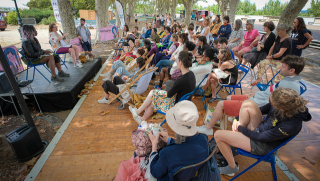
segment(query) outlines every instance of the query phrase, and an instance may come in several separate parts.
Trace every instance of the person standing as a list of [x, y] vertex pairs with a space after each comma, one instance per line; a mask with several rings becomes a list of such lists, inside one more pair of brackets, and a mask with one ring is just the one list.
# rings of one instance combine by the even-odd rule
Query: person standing
[[[294, 20], [293, 25], [294, 29], [291, 34], [292, 44], [292, 55], [295, 55], [300, 57], [302, 53], [302, 49], [303, 49], [309, 45], [309, 44], [313, 39], [313, 38], [308, 32], [305, 24], [303, 18], [299, 17]], [[307, 39], [307, 41], [303, 41], [306, 39]]]
[[138, 18], [136, 13], [135, 15], [135, 23], [137, 27]]
[[87, 60], [88, 58], [89, 55], [91, 61], [94, 56], [92, 53], [91, 38], [91, 34], [89, 30], [85, 25], [85, 19], [83, 18], [80, 19], [80, 24], [77, 28], [77, 35], [81, 43], [82, 47], [84, 50], [87, 56]]

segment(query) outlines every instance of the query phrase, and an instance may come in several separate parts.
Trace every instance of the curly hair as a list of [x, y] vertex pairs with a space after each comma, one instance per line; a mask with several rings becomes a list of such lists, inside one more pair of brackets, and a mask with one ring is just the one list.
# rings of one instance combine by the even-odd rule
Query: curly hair
[[282, 119], [286, 117], [286, 118], [290, 118], [294, 116], [296, 114], [300, 112], [305, 112], [306, 108], [305, 105], [309, 102], [303, 98], [304, 97], [299, 96], [297, 92], [293, 90], [292, 89], [279, 87], [279, 88], [271, 93], [270, 97], [272, 98], [272, 103], [271, 101], [272, 106], [276, 109], [276, 114], [280, 115]]
[[50, 33], [54, 30], [52, 30], [54, 25], [57, 25], [54, 23], [50, 23], [49, 26], [49, 33]]
[[270, 22], [266, 22], [262, 25], [264, 26], [268, 28], [269, 28], [270, 31], [273, 31], [275, 28], [275, 26], [273, 22], [271, 20]]

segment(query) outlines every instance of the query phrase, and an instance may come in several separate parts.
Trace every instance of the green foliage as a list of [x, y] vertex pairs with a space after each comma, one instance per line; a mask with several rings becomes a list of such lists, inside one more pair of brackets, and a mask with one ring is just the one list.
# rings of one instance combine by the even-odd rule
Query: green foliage
[[56, 21], [55, 17], [53, 16], [51, 16], [47, 18], [43, 18], [40, 23], [44, 25], [49, 25], [51, 23], [55, 23]]
[[311, 4], [311, 8], [308, 9], [308, 15], [313, 15], [313, 17], [320, 17], [320, 4], [319, 0], [312, 0]]
[[[35, 18], [37, 23], [40, 23], [42, 19], [47, 18], [49, 18], [52, 14], [53, 16], [53, 10], [47, 9], [39, 10], [41, 9], [37, 9], [33, 8], [35, 9], [21, 9], [19, 10], [21, 19], [22, 18]], [[9, 11], [7, 20], [8, 19], [7, 23], [10, 24], [14, 25], [18, 24], [17, 20], [17, 16], [16, 11]]]
[[257, 10], [256, 8], [256, 4], [254, 3], [252, 3], [248, 0], [244, 0], [243, 2], [241, 1], [240, 0], [239, 5], [237, 9], [237, 13], [235, 14], [242, 15], [251, 15], [255, 14]]
[[289, 3], [281, 3], [280, 0], [269, 0], [269, 2], [265, 4], [265, 5], [262, 10], [264, 16], [265, 15], [280, 16], [282, 12], [288, 4]]
[[18, 23], [17, 19], [18, 17], [16, 13], [16, 11], [10, 11], [7, 16], [7, 21], [5, 21], [9, 24], [13, 25], [17, 25]]
[[50, 9], [52, 10], [51, 0], [31, 0], [25, 5], [27, 6], [31, 9]]

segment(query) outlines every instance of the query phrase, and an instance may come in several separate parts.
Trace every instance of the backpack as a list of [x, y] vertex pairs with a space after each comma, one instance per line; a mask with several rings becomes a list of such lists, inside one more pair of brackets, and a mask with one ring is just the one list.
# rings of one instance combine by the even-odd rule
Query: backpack
[[[308, 40], [305, 36], [302, 42], [302, 45], [304, 45]], [[307, 29], [307, 31], [312, 37], [312, 32], [311, 31]], [[302, 49], [305, 49], [309, 47], [309, 43], [307, 46]], [[301, 32], [301, 34], [302, 34], [302, 33]], [[304, 36], [304, 35], [303, 34], [303, 36]]]

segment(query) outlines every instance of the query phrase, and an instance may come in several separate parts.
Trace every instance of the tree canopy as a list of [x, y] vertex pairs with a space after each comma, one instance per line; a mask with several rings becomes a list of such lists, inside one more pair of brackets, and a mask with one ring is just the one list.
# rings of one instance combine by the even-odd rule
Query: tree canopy
[[311, 4], [311, 8], [308, 9], [308, 15], [311, 15], [315, 17], [320, 17], [320, 4], [319, 0], [312, 0]]

